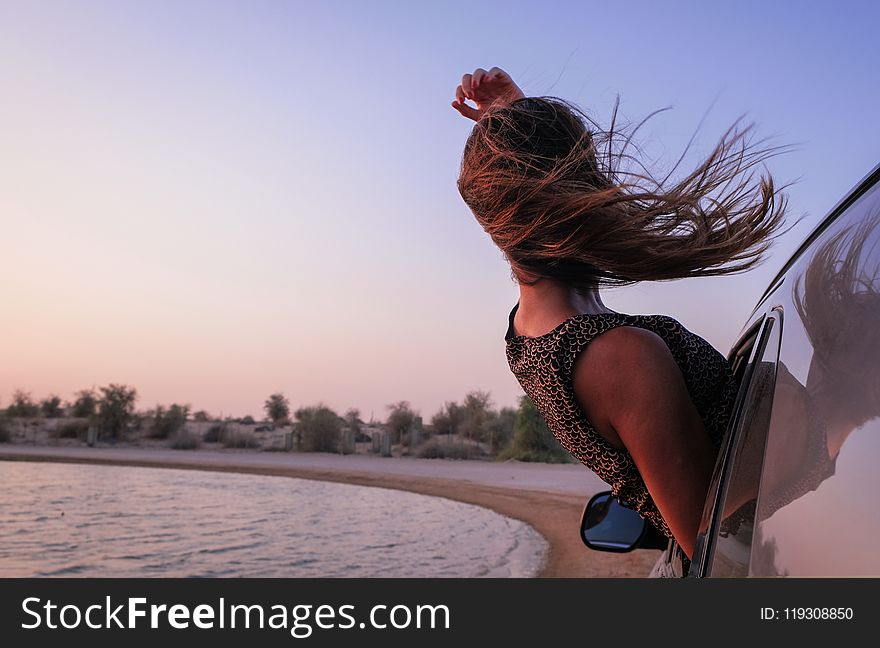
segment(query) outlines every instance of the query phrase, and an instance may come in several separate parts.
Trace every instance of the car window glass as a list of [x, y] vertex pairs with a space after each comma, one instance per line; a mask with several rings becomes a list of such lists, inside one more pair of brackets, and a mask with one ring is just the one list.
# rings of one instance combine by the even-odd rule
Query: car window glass
[[880, 487], [880, 347], [880, 191], [875, 184], [814, 241], [807, 253], [790, 271], [781, 299], [785, 314], [785, 328], [780, 357], [774, 407], [765, 456], [749, 574], [755, 576], [880, 576], [880, 553], [877, 549], [880, 523], [876, 494]]

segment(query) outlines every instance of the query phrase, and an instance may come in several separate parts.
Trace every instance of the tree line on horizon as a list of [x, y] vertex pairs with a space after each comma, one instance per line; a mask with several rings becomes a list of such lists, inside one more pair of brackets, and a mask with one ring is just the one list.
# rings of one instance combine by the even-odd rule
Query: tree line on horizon
[[[263, 405], [265, 427], [259, 430], [290, 425], [296, 436], [296, 448], [303, 451], [339, 452], [344, 433], [358, 441], [369, 440], [363, 428], [378, 429], [391, 436], [390, 443], [415, 456], [470, 458], [483, 456], [524, 461], [565, 462], [573, 460], [556, 440], [530, 398], [522, 394], [517, 407], [494, 408], [489, 392], [474, 390], [467, 393], [462, 402], [448, 401], [425, 423], [407, 400], [388, 404], [386, 421], [364, 423], [357, 408], [349, 408], [342, 416], [324, 403], [291, 409], [290, 400], [281, 392], [270, 393]], [[227, 447], [258, 447], [255, 437], [229, 424], [254, 426], [259, 423], [251, 416], [218, 418], [201, 409], [192, 413], [190, 404], [158, 405], [141, 413], [136, 410], [137, 390], [127, 385], [113, 383], [97, 388], [80, 390], [65, 404], [56, 393], [35, 401], [29, 392], [17, 389], [3, 414], [5, 419], [23, 419], [27, 420], [73, 418], [57, 431], [60, 437], [84, 439], [87, 428], [94, 425], [103, 438], [117, 440], [130, 431], [142, 431], [150, 438], [171, 440], [173, 447], [183, 449], [198, 447], [201, 441], [222, 443]], [[212, 424], [201, 438], [185, 428], [188, 421]], [[9, 441], [9, 432], [0, 418], [0, 442]]]

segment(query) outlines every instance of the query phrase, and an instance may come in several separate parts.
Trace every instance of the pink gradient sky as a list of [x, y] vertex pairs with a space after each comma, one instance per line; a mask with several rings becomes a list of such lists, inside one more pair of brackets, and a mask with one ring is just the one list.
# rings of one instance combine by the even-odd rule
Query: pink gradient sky
[[628, 3], [625, 16], [612, 6], [588, 10], [585, 3], [439, 3], [432, 7], [398, 3], [222, 3], [0, 2], [0, 296], [0, 408], [18, 387], [40, 397], [118, 381], [138, 387], [140, 408], [180, 401], [216, 414], [259, 415], [266, 395], [281, 389], [295, 406], [324, 402], [340, 411], [357, 406], [365, 419], [384, 419], [387, 403], [406, 399], [428, 419], [446, 400], [459, 400], [471, 389], [488, 389], [497, 405], [513, 405], [521, 391], [505, 363], [503, 335], [518, 292], [499, 253], [473, 219], [454, 187], [458, 163], [470, 125], [448, 105], [463, 72], [501, 65], [531, 94], [554, 94], [577, 102], [603, 121], [619, 91], [625, 116], [636, 119], [658, 107], [674, 106], [644, 129], [646, 149], [673, 162], [713, 100], [694, 149], [704, 153], [726, 126], [744, 111], [759, 123], [760, 132], [801, 147], [770, 165], [781, 181], [802, 179], [791, 191], [793, 212], [809, 214], [759, 269], [742, 276], [634, 286], [605, 296], [610, 307], [626, 312], [661, 312], [675, 316], [725, 353], [769, 279], [810, 228], [880, 157], [871, 56], [876, 9], [797, 9], [762, 6], [760, 22], [746, 2], [734, 9]]

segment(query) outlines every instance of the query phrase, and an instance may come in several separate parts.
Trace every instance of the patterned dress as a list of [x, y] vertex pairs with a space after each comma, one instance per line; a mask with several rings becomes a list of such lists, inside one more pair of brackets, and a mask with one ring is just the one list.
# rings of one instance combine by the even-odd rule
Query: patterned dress
[[561, 445], [608, 484], [621, 505], [635, 510], [669, 538], [673, 535], [653, 500], [630, 454], [609, 444], [593, 427], [577, 403], [573, 386], [572, 371], [577, 355], [597, 336], [618, 326], [633, 326], [653, 331], [665, 341], [682, 372], [687, 388], [716, 451], [720, 449], [736, 396], [737, 385], [726, 358], [704, 339], [688, 330], [674, 318], [665, 315], [579, 314], [570, 317], [546, 334], [534, 337], [515, 335], [513, 323], [518, 303], [510, 311], [508, 328], [505, 335], [506, 353], [510, 369]]

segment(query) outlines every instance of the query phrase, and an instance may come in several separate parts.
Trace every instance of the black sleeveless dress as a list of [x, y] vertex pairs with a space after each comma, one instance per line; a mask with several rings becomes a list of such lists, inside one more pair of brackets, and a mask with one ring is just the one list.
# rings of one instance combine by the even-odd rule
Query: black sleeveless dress
[[674, 318], [665, 315], [581, 314], [571, 316], [545, 335], [529, 337], [514, 334], [513, 321], [519, 302], [511, 310], [505, 339], [507, 359], [511, 370], [561, 445], [608, 484], [621, 505], [635, 510], [669, 538], [673, 535], [653, 500], [630, 454], [613, 446], [594, 429], [576, 401], [572, 381], [572, 370], [577, 355], [596, 336], [618, 326], [629, 325], [653, 331], [665, 341], [682, 372], [688, 391], [703, 421], [705, 429], [717, 452], [720, 448], [737, 393], [737, 385], [727, 359], [704, 339], [688, 330]]

